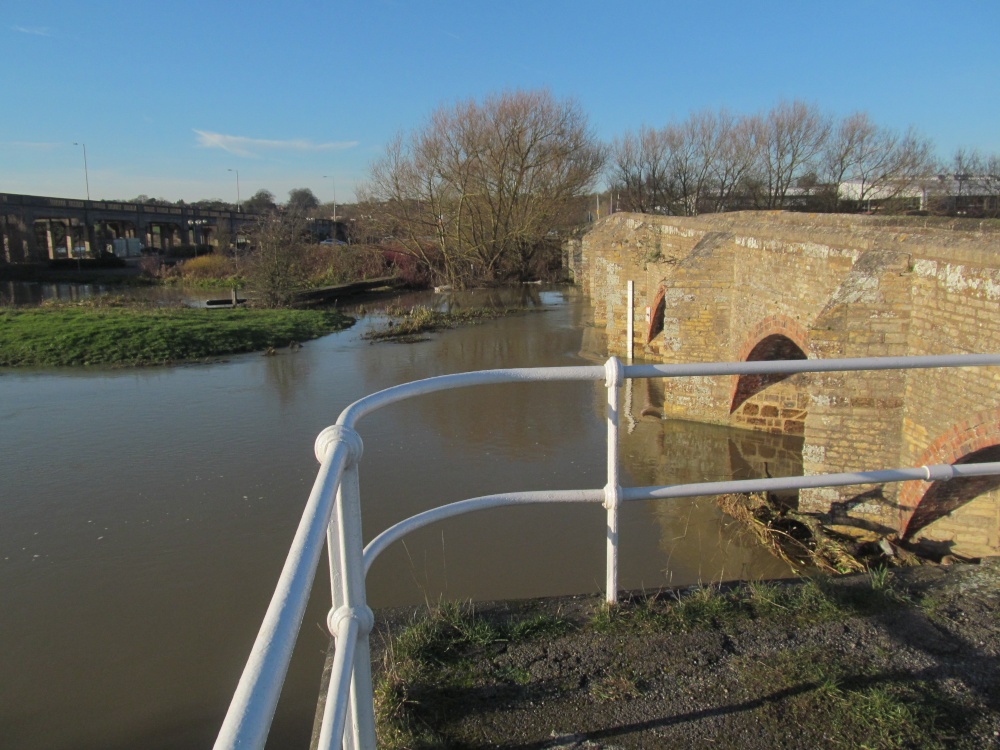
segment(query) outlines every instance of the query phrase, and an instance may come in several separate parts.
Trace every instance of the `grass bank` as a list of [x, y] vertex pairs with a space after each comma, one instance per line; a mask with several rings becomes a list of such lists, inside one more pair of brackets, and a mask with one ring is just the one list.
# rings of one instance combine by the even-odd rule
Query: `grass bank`
[[376, 699], [380, 748], [510, 747], [559, 748], [741, 747], [745, 750], [781, 748], [993, 748], [1000, 739], [1000, 647], [998, 618], [1000, 562], [980, 566], [928, 567], [790, 582], [695, 587], [682, 591], [636, 596], [611, 609], [592, 597], [439, 607], [405, 625], [387, 625], [376, 640], [382, 656]]
[[339, 312], [326, 310], [270, 310], [252, 309], [218, 310], [121, 306], [105, 302], [97, 305], [47, 305], [37, 308], [12, 308], [0, 311], [0, 366], [51, 367], [89, 365], [116, 366], [138, 366], [197, 360], [280, 347], [315, 338], [351, 325], [353, 320]]

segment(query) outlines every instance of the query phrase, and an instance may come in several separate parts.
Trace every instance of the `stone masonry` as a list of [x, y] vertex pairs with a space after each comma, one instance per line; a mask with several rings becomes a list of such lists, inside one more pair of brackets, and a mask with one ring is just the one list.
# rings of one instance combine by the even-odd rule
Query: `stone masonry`
[[[609, 354], [627, 356], [627, 281], [635, 282], [633, 356], [646, 361], [672, 363], [1000, 352], [1000, 224], [991, 222], [767, 212], [740, 212], [688, 218], [615, 213], [570, 247], [567, 261], [577, 283], [591, 298], [596, 328], [604, 330]], [[690, 419], [804, 436], [803, 469], [812, 474], [983, 460], [1000, 441], [1000, 368], [955, 369], [746, 378], [728, 377], [672, 379], [665, 383], [664, 417]], [[802, 491], [799, 506], [881, 531], [934, 541], [942, 550], [966, 554], [1000, 553], [1000, 491], [992, 482], [953, 480], [947, 492], [938, 482]]]

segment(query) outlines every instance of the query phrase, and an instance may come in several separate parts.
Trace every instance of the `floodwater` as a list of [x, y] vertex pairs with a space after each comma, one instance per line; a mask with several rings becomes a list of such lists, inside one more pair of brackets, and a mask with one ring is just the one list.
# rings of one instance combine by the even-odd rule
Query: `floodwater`
[[[218, 364], [120, 371], [92, 370], [0, 371], [0, 746], [25, 749], [210, 748], [251, 647], [316, 472], [313, 440], [351, 401], [397, 383], [448, 373], [483, 368], [568, 365], [603, 362], [584, 302], [574, 291], [532, 288], [523, 297], [543, 310], [432, 335], [425, 343], [367, 343], [358, 335], [380, 317], [369, 313], [355, 327], [272, 357], [246, 354]], [[510, 490], [603, 487], [605, 393], [601, 385], [546, 383], [467, 388], [398, 404], [362, 420], [361, 484], [366, 541], [394, 522], [427, 508], [471, 496]], [[390, 548], [369, 574], [369, 602], [374, 608], [455, 599], [515, 598], [601, 591], [604, 578], [604, 510], [597, 505], [488, 510], [423, 530]], [[738, 533], [709, 499], [628, 504], [621, 522], [621, 587], [647, 588], [741, 577], [764, 578], [788, 575], [787, 569]], [[622, 430], [623, 484], [638, 485], [753, 476], [799, 472], [799, 442], [704, 425], [659, 420], [657, 384], [638, 382], [625, 391], [628, 419]], [[327, 640], [322, 629], [329, 602], [329, 581], [323, 561], [272, 729], [270, 747], [307, 747]], [[483, 292], [452, 298], [452, 304], [485, 304], [496, 295]]]

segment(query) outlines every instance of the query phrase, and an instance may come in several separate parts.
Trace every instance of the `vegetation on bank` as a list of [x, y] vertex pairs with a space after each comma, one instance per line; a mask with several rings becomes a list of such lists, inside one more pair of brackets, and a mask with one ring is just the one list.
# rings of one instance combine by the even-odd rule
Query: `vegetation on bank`
[[278, 296], [295, 290], [337, 285], [392, 274], [392, 264], [381, 251], [365, 246], [325, 246], [301, 240], [301, 222], [294, 217], [285, 217], [255, 230], [261, 235], [262, 250], [233, 252], [218, 251], [172, 264], [165, 264], [160, 258], [150, 257], [141, 261], [144, 276], [166, 284], [180, 284], [205, 288], [230, 288], [234, 286], [263, 294], [276, 291]]
[[385, 326], [373, 329], [363, 334], [362, 338], [374, 341], [392, 340], [408, 343], [423, 340], [423, 334], [460, 325], [474, 324], [486, 320], [500, 318], [514, 313], [525, 312], [528, 308], [506, 307], [500, 308], [482, 307], [459, 309], [448, 311], [439, 311], [423, 306], [416, 306], [411, 308], [389, 307], [386, 312], [389, 318]]
[[50, 304], [35, 308], [11, 308], [0, 310], [0, 366], [50, 367], [84, 365], [137, 366], [196, 360], [281, 347], [318, 337], [351, 325], [354, 320], [334, 310], [315, 310], [209, 309], [138, 307], [107, 296], [84, 304]]
[[[882, 569], [844, 579], [817, 578], [791, 583], [747, 583], [727, 589], [717, 586], [639, 596], [612, 607], [594, 602], [536, 611], [532, 602], [509, 609], [444, 604], [387, 637], [376, 689], [377, 729], [381, 748], [433, 748], [490, 744], [501, 739], [528, 747], [553, 730], [581, 732], [571, 738], [581, 745], [588, 736], [625, 747], [671, 744], [659, 732], [678, 730], [683, 746], [700, 746], [716, 737], [747, 733], [756, 739], [746, 747], [931, 748], [988, 746], [996, 711], [983, 713], [982, 686], [955, 691], [953, 668], [917, 669], [901, 649], [888, 648], [884, 627], [892, 636], [907, 637], [900, 629], [922, 634], [932, 621], [947, 629], [933, 599], [899, 584]], [[649, 732], [638, 746], [635, 731]]]

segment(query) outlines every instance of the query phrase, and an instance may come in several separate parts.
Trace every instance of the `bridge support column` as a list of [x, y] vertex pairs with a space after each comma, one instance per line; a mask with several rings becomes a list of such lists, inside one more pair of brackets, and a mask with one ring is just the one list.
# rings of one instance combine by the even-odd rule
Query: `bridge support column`
[[87, 219], [84, 228], [84, 244], [88, 257], [99, 257], [103, 252], [103, 248], [98, 246], [97, 241], [97, 234], [96, 227]]
[[0, 218], [0, 261], [8, 264], [12, 262], [10, 246], [11, 242], [9, 235], [8, 220], [6, 214]]
[[50, 260], [56, 257], [54, 240], [52, 230], [52, 222], [49, 220], [45, 220], [46, 252]]

